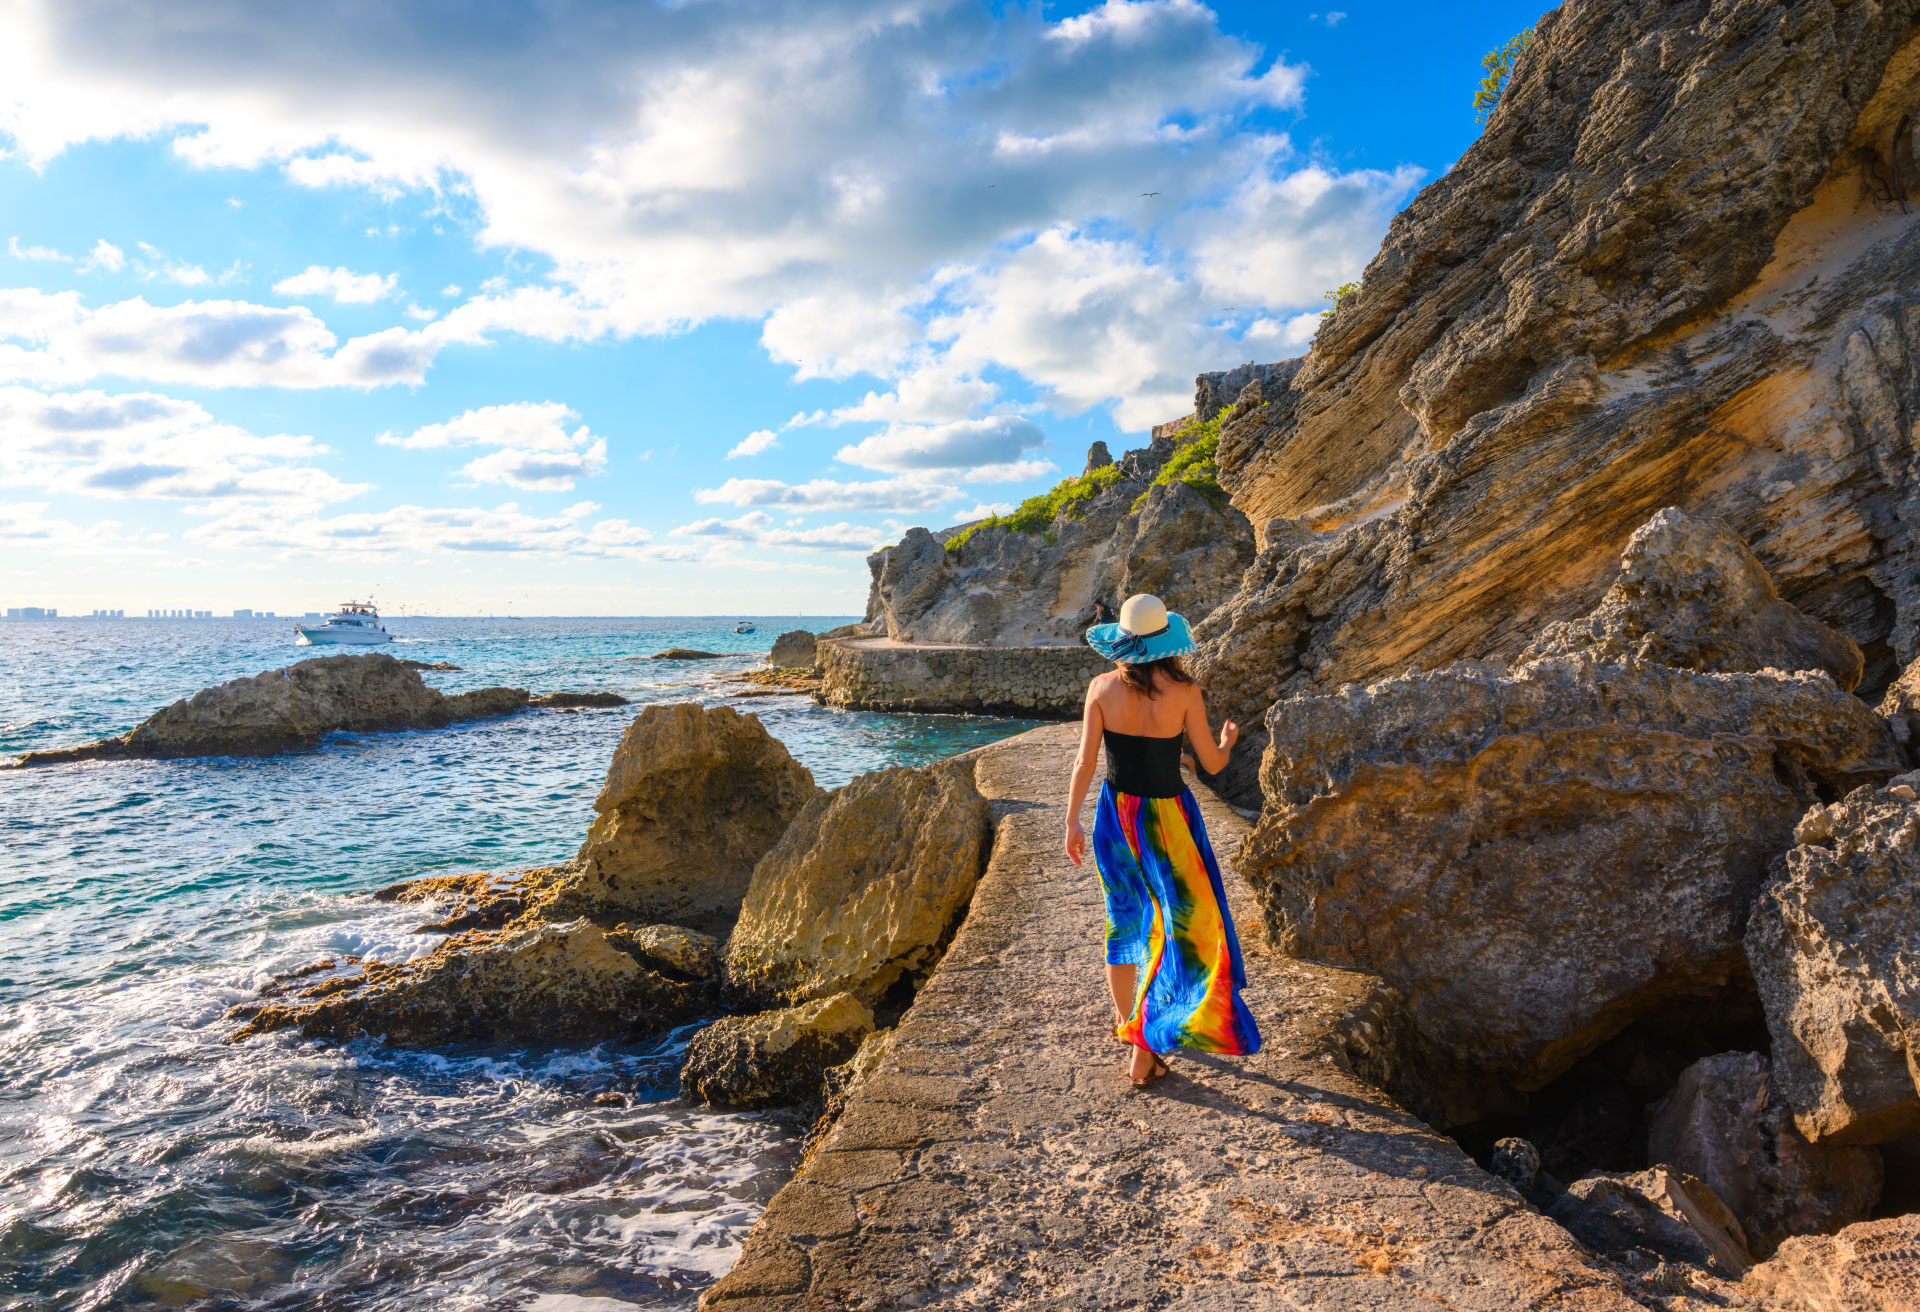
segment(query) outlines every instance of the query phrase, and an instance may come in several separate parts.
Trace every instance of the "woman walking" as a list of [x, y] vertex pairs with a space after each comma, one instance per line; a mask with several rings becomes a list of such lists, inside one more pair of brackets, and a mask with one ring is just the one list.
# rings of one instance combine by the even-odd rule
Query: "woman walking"
[[1086, 635], [1088, 644], [1118, 667], [1091, 680], [1085, 702], [1082, 738], [1071, 782], [1065, 843], [1068, 857], [1081, 865], [1088, 842], [1079, 817], [1104, 743], [1109, 769], [1098, 802], [1092, 845], [1107, 904], [1107, 979], [1113, 997], [1116, 1037], [1134, 1047], [1127, 1073], [1138, 1088], [1169, 1072], [1160, 1054], [1178, 1046], [1242, 1056], [1259, 1050], [1260, 1034], [1238, 991], [1246, 985], [1241, 956], [1216, 862], [1197, 805], [1180, 772], [1182, 735], [1188, 738], [1201, 766], [1211, 773], [1223, 769], [1239, 733], [1236, 723], [1224, 723], [1217, 741], [1211, 736], [1201, 691], [1179, 661], [1195, 648], [1187, 623], [1155, 597], [1141, 594], [1124, 601], [1118, 623], [1093, 626]]

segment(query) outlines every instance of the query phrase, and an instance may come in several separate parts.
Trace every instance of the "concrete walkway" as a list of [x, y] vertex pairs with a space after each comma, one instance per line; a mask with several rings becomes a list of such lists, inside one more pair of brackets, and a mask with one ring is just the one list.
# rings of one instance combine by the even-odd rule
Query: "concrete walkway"
[[[1367, 978], [1286, 961], [1269, 949], [1251, 893], [1229, 869], [1226, 880], [1246, 952], [1250, 1003], [1267, 1043], [1252, 1060], [1176, 1053], [1171, 1076], [1140, 1092], [1122, 1078], [1125, 1049], [1109, 1039], [1098, 876], [1060, 854], [1061, 812], [1077, 725], [1036, 730], [984, 750], [977, 775], [1000, 820], [992, 861], [951, 950], [897, 1030], [879, 1069], [856, 1093], [839, 1123], [763, 1215], [733, 1271], [706, 1294], [700, 1306], [738, 1312], [945, 1307], [1008, 1309], [1281, 1309], [1638, 1310], [1613, 1277], [1592, 1266], [1571, 1239], [1375, 1089], [1344, 1073], [1337, 1034], [1371, 994]], [[1201, 805], [1223, 865], [1237, 852], [1247, 824], [1204, 793]]]

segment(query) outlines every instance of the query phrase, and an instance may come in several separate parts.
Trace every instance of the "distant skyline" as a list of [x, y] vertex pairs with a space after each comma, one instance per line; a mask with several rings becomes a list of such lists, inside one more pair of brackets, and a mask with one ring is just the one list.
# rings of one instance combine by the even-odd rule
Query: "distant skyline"
[[1077, 471], [1094, 439], [1118, 452], [1190, 407], [1193, 373], [1304, 351], [1328, 288], [1360, 275], [1395, 212], [1470, 145], [1480, 56], [1538, 17], [1532, 5], [1314, 7], [1134, 0], [1046, 7], [865, 0], [562, 3], [444, 19], [444, 5], [0, 2], [0, 579], [0, 608], [269, 610], [298, 615], [371, 593], [392, 613], [576, 615], [858, 613], [869, 552], [915, 523], [936, 528], [1008, 506]]

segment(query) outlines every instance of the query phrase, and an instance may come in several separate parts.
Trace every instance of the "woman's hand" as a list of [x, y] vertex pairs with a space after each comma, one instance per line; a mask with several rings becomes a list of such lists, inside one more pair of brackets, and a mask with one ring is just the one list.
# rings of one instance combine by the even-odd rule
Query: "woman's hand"
[[1067, 822], [1065, 836], [1065, 854], [1077, 865], [1082, 865], [1086, 847], [1086, 835], [1079, 820], [1075, 817]]
[[1239, 737], [1239, 727], [1236, 722], [1230, 720], [1223, 722], [1218, 739], [1218, 745], [1223, 752], [1231, 752]]

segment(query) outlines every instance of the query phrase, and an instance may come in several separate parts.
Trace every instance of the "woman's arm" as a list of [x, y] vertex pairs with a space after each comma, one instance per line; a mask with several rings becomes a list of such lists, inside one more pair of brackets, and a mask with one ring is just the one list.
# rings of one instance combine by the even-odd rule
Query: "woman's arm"
[[1208, 721], [1203, 697], [1197, 685], [1189, 685], [1189, 699], [1184, 726], [1194, 754], [1203, 770], [1210, 774], [1216, 774], [1225, 767], [1239, 734], [1238, 725], [1232, 721], [1223, 722], [1217, 742], [1213, 737]]
[[1090, 683], [1084, 703], [1082, 736], [1072, 775], [1067, 810], [1065, 841], [1065, 852], [1076, 865], [1082, 864], [1086, 846], [1086, 836], [1079, 817], [1096, 768], [1099, 749], [1103, 738], [1103, 718], [1094, 684]]

